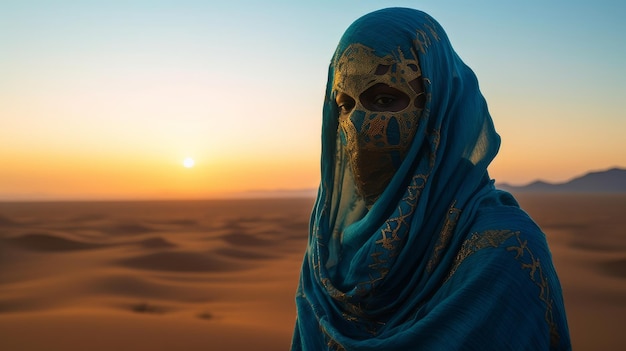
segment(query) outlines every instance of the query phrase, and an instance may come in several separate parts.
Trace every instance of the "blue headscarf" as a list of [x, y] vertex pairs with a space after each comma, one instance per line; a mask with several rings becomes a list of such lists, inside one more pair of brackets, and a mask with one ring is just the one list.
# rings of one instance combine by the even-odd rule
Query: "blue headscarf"
[[[323, 112], [322, 135], [321, 182], [310, 222], [309, 241], [302, 268], [296, 300], [298, 315], [292, 345], [292, 350], [439, 350], [568, 349], [570, 344], [560, 287], [543, 233], [518, 205], [512, 195], [495, 189], [486, 169], [497, 153], [500, 143], [474, 73], [457, 56], [441, 26], [427, 14], [413, 9], [391, 8], [377, 11], [361, 17], [349, 27], [340, 41], [330, 66]], [[333, 90], [336, 64], [347, 48], [356, 44], [370, 49], [379, 57], [391, 57], [400, 62], [409, 52], [417, 56], [424, 84], [425, 102], [413, 140], [396, 172], [373, 205], [367, 206], [359, 197], [338, 130], [338, 108]]]

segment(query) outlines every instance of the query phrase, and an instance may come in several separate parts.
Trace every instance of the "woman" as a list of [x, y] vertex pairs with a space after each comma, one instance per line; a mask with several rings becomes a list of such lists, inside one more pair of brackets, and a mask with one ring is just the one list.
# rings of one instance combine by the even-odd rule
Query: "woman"
[[311, 220], [308, 246], [304, 260], [296, 299], [298, 315], [292, 345], [293, 350], [519, 350], [570, 349], [570, 344], [561, 291], [544, 235], [510, 194], [495, 189], [486, 169], [498, 150], [500, 141], [473, 73], [454, 52], [443, 30], [437, 22], [426, 14], [412, 9], [392, 8], [373, 12], [355, 21], [342, 37], [331, 63], [323, 113], [322, 140], [322, 178]]

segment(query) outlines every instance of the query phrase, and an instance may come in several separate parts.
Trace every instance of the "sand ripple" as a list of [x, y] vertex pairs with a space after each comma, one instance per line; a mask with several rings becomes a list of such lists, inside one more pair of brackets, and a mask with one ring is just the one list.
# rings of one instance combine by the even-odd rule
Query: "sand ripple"
[[244, 269], [247, 266], [239, 262], [226, 260], [220, 258], [214, 255], [210, 255], [206, 253], [176, 251], [174, 252], [159, 252], [125, 259], [118, 261], [120, 265], [131, 268], [148, 270], [172, 272], [226, 272]]
[[279, 244], [276, 239], [271, 241], [263, 239], [257, 236], [245, 233], [237, 232], [233, 232], [228, 234], [221, 237], [221, 239], [231, 245], [236, 246], [244, 246], [263, 247], [275, 245]]
[[157, 231], [157, 229], [144, 224], [136, 223], [119, 223], [112, 227], [108, 230], [110, 234], [119, 235], [132, 235], [143, 234], [152, 232]]
[[111, 245], [88, 243], [66, 238], [58, 235], [46, 233], [31, 233], [15, 237], [11, 237], [2, 239], [6, 244], [16, 246], [26, 250], [52, 252], [66, 251], [89, 250], [104, 248]]
[[214, 252], [226, 257], [242, 259], [247, 260], [259, 260], [274, 259], [279, 256], [271, 253], [271, 251], [248, 250], [229, 247], [218, 249]]
[[177, 247], [177, 245], [173, 243], [162, 237], [151, 237], [139, 241], [139, 242], [136, 243], [143, 247], [149, 249], [162, 249], [173, 248]]
[[626, 258], [617, 259], [608, 260], [598, 263], [598, 267], [603, 273], [619, 278], [626, 279]]

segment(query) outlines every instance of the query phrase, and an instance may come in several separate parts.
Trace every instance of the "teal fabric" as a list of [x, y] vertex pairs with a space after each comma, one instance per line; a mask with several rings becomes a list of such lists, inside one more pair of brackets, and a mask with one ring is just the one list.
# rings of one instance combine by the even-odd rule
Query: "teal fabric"
[[[565, 350], [571, 348], [560, 286], [543, 233], [508, 193], [496, 190], [486, 168], [497, 153], [500, 142], [474, 73], [457, 56], [441, 26], [427, 14], [413, 9], [389, 8], [368, 14], [354, 22], [341, 39], [330, 67], [323, 113], [321, 171], [321, 182], [311, 218], [308, 247], [304, 258], [296, 300], [297, 318], [291, 350]], [[425, 85], [426, 102], [413, 142], [398, 170], [381, 196], [369, 210], [359, 199], [347, 163], [344, 147], [338, 135], [338, 112], [333, 89], [334, 65], [347, 47], [356, 43], [375, 49], [376, 56], [417, 54]]]

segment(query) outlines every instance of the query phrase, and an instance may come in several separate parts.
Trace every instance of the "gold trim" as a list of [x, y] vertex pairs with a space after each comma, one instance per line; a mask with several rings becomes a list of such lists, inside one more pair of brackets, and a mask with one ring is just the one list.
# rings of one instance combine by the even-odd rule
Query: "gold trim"
[[528, 240], [522, 239], [522, 235], [519, 231], [503, 230], [487, 230], [481, 233], [475, 233], [468, 239], [463, 244], [456, 257], [453, 265], [445, 280], [446, 282], [454, 274], [460, 265], [467, 257], [480, 250], [487, 248], [499, 248], [508, 238], [515, 237], [517, 243], [506, 247], [506, 251], [515, 252], [514, 259], [520, 263], [520, 268], [524, 270], [528, 270], [529, 278], [539, 289], [539, 299], [545, 304], [546, 308], [544, 317], [549, 329], [551, 346], [558, 347], [560, 337], [554, 317], [553, 310], [554, 301], [550, 295], [550, 287], [539, 258], [536, 258], [532, 251], [528, 246]]
[[443, 249], [447, 247], [450, 239], [455, 228], [459, 218], [462, 211], [459, 209], [454, 207], [456, 203], [456, 200], [454, 200], [449, 209], [443, 226], [438, 239], [437, 243], [434, 248], [426, 269], [428, 273], [432, 273], [435, 266], [439, 263], [440, 259], [440, 254]]

